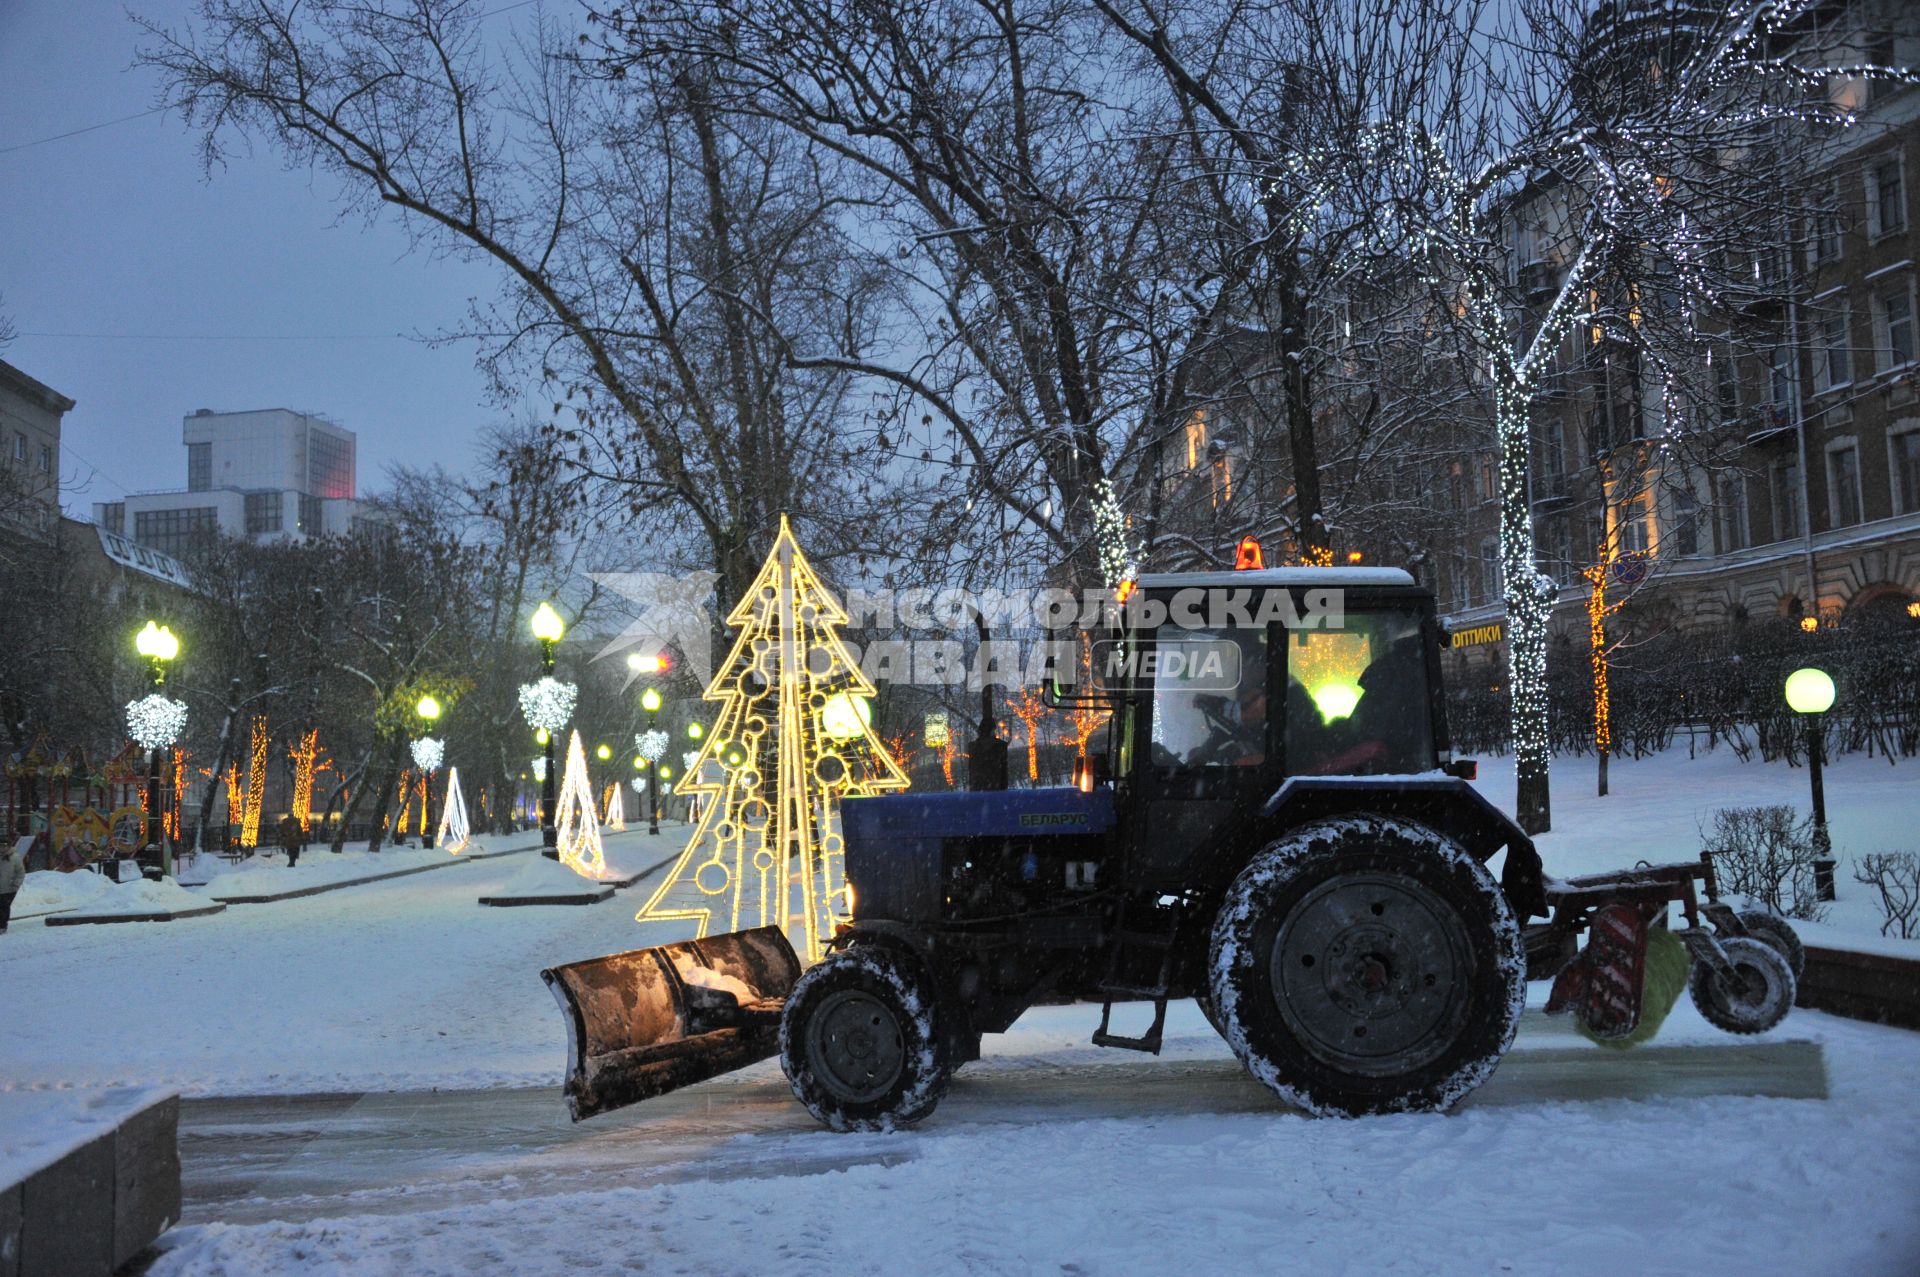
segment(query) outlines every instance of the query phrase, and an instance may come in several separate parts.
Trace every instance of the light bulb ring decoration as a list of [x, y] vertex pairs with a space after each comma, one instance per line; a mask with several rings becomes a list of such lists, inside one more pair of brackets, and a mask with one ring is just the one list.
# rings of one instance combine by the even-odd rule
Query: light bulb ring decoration
[[157, 749], [169, 747], [179, 738], [186, 726], [188, 711], [187, 705], [157, 692], [129, 703], [126, 708], [126, 719], [129, 736], [144, 749]]
[[522, 685], [519, 690], [519, 703], [523, 716], [530, 727], [553, 734], [564, 728], [571, 719], [578, 698], [578, 687], [574, 684], [560, 681], [549, 676], [529, 684]]
[[412, 741], [410, 747], [411, 755], [416, 767], [425, 772], [431, 773], [437, 771], [445, 760], [445, 741], [430, 737], [424, 737]]

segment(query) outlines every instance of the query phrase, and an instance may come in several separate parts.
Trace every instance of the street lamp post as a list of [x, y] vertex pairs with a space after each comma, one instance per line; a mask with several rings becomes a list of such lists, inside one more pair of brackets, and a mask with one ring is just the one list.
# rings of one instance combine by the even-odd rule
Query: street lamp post
[[[435, 766], [426, 767], [424, 802], [421, 831], [421, 848], [432, 848], [435, 844], [436, 833], [432, 819]], [[422, 695], [415, 707], [416, 716], [421, 720], [424, 728], [423, 739], [429, 735], [442, 714], [442, 705], [431, 693]]]
[[[554, 732], [542, 728], [541, 732], [545, 763], [545, 773], [542, 783], [542, 827], [543, 855], [558, 860], [556, 818]], [[543, 674], [551, 678], [554, 668], [554, 647], [564, 634], [564, 621], [549, 602], [542, 602], [532, 618], [532, 631], [542, 646]]]
[[[655, 765], [649, 772], [649, 835], [659, 835], [658, 794], [661, 766], [656, 758]], [[649, 734], [657, 730], [657, 717], [662, 704], [662, 699], [657, 689], [650, 686], [642, 693], [641, 703], [648, 716]]]
[[1815, 850], [1814, 873], [1816, 896], [1821, 901], [1835, 901], [1835, 865], [1827, 823], [1823, 777], [1823, 745], [1822, 716], [1835, 703], [1835, 687], [1831, 677], [1819, 668], [1805, 667], [1791, 673], [1785, 683], [1785, 698], [1790, 708], [1804, 718], [1811, 790]]
[[[164, 686], [166, 677], [166, 664], [178, 655], [179, 643], [169, 628], [149, 621], [136, 637], [136, 651], [150, 662], [156, 696]], [[156, 744], [149, 748], [145, 849], [156, 856], [161, 854], [162, 830], [161, 746]]]

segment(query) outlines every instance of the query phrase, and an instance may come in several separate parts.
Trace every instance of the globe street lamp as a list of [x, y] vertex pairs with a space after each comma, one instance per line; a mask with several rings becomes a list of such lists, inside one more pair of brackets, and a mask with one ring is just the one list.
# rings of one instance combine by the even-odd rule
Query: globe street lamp
[[444, 744], [430, 736], [433, 726], [441, 717], [443, 707], [436, 697], [428, 693], [422, 695], [415, 706], [415, 713], [424, 726], [422, 738], [415, 743], [414, 753], [416, 764], [422, 766], [425, 773], [425, 790], [421, 831], [421, 846], [428, 849], [434, 846], [436, 835], [432, 821], [434, 777], [443, 756]]
[[1815, 858], [1813, 867], [1817, 900], [1835, 901], [1835, 865], [1827, 824], [1822, 767], [1823, 739], [1820, 717], [1833, 706], [1836, 698], [1834, 680], [1825, 672], [1813, 666], [1794, 670], [1785, 681], [1784, 695], [1789, 707], [1805, 720], [1814, 830]]
[[[558, 859], [557, 842], [553, 730], [542, 727], [545, 766], [542, 781], [542, 830], [543, 854]], [[531, 631], [541, 644], [544, 677], [551, 679], [554, 668], [554, 647], [564, 635], [564, 621], [549, 602], [542, 601], [531, 620]]]
[[[649, 686], [642, 693], [641, 704], [648, 717], [648, 738], [653, 737], [657, 731], [657, 718], [662, 705], [662, 698], [657, 688]], [[658, 805], [659, 770], [657, 766], [649, 779], [649, 833], [654, 836], [659, 834]], [[657, 760], [664, 751], [665, 743], [663, 738], [651, 757]]]
[[130, 706], [129, 720], [141, 742], [149, 747], [149, 767], [147, 789], [145, 847], [148, 852], [161, 853], [162, 829], [161, 751], [172, 743], [182, 725], [176, 721], [150, 722], [144, 720], [184, 718], [183, 712], [171, 716], [165, 712], [179, 706], [161, 691], [165, 684], [167, 663], [176, 658], [179, 651], [179, 641], [169, 628], [150, 620], [135, 638], [136, 652], [150, 663], [154, 690], [146, 700], [134, 704], [151, 708], [135, 723], [134, 707]]

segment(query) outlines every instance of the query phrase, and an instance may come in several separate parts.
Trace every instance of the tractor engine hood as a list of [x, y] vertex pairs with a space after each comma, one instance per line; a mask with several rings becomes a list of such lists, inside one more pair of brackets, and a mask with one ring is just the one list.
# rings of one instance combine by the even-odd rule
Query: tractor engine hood
[[1116, 821], [1112, 790], [1102, 786], [1089, 793], [1070, 787], [1003, 791], [886, 795], [846, 800], [841, 806], [846, 878], [855, 890], [855, 920], [883, 919], [901, 922], [931, 922], [940, 916], [943, 898], [941, 871], [943, 847], [948, 840], [981, 837], [1009, 839], [1099, 835], [1113, 829]]

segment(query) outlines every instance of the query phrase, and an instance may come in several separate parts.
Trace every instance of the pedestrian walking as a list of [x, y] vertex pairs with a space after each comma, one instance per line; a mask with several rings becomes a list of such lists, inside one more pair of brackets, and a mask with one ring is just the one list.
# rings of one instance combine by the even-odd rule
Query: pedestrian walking
[[298, 857], [304, 847], [305, 834], [297, 818], [290, 811], [280, 823], [279, 834], [281, 847], [286, 852], [290, 869], [296, 866]]
[[27, 823], [23, 819], [17, 824], [15, 840], [8, 846], [0, 847], [0, 934], [8, 929], [13, 902], [24, 881], [27, 857], [34, 843], [34, 838], [28, 831]]

